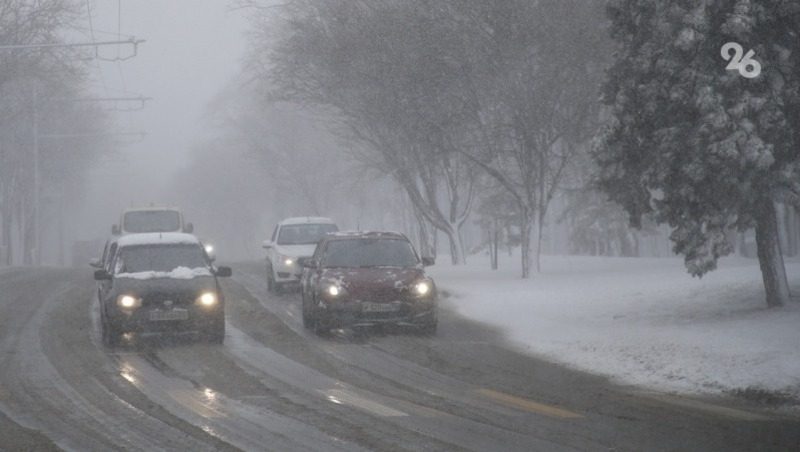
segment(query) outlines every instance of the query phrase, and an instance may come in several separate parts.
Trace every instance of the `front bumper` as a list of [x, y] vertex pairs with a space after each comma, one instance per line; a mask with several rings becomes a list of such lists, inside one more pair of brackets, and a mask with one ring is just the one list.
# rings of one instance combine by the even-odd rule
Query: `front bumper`
[[371, 326], [385, 324], [414, 327], [421, 327], [437, 322], [437, 304], [435, 299], [428, 300], [400, 301], [379, 304], [392, 304], [397, 306], [396, 310], [384, 312], [371, 312], [364, 309], [369, 302], [357, 301], [336, 301], [320, 302], [317, 306], [316, 317], [325, 327], [336, 328]]
[[280, 263], [275, 266], [274, 272], [275, 282], [283, 284], [299, 284], [302, 272], [302, 268], [297, 263], [297, 258], [292, 258], [295, 262], [289, 266], [284, 263]]
[[[145, 306], [129, 311], [114, 308], [109, 310], [109, 320], [116, 330], [125, 333], [130, 332], [144, 335], [155, 334], [168, 334], [199, 333], [207, 331], [224, 320], [224, 306], [220, 304], [212, 308], [206, 308], [194, 305], [186, 306], [179, 305], [169, 311], [156, 306], [150, 307]], [[187, 314], [186, 319], [172, 320], [152, 320], [151, 311], [158, 311], [162, 313], [177, 313], [184, 308]]]

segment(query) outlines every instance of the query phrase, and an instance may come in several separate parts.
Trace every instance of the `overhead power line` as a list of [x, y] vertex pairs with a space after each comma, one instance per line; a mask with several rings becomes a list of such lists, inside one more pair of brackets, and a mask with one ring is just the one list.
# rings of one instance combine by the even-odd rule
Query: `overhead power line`
[[[84, 47], [95, 47], [95, 58], [116, 61], [123, 61], [137, 56], [138, 52], [138, 45], [147, 41], [133, 38], [125, 40], [99, 41], [72, 43], [52, 43], [30, 44], [0, 44], [0, 50], [40, 49], [57, 48]], [[107, 45], [131, 45], [133, 50], [130, 55], [123, 57], [119, 57], [112, 59], [101, 58], [98, 53], [98, 47]]]

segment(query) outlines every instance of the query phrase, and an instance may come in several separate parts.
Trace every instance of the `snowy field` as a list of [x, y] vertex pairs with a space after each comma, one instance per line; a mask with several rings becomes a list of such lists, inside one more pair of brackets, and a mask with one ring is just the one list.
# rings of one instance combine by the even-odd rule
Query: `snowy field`
[[[527, 281], [519, 280], [518, 257], [501, 257], [500, 271], [489, 271], [488, 256], [470, 256], [465, 267], [452, 267], [443, 256], [438, 265], [429, 269], [440, 289], [454, 294], [450, 301], [462, 315], [501, 327], [512, 341], [526, 351], [583, 370], [608, 376], [618, 382], [672, 392], [713, 394], [738, 389], [777, 391], [800, 399], [800, 301], [779, 309], [766, 309], [757, 260], [730, 258], [721, 261], [719, 269], [698, 280], [687, 274], [680, 259], [609, 258], [562, 256], [543, 256], [542, 273]], [[787, 261], [787, 269], [794, 296], [800, 295], [800, 261]]]

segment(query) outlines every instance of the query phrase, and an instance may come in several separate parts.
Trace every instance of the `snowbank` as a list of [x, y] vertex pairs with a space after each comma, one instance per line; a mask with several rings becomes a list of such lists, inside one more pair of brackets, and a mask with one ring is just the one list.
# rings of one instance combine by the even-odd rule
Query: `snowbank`
[[[766, 309], [757, 261], [737, 258], [723, 259], [719, 269], [700, 279], [689, 277], [680, 259], [648, 259], [544, 256], [541, 274], [528, 281], [519, 280], [518, 258], [502, 257], [500, 271], [490, 272], [487, 258], [472, 255], [467, 266], [440, 265], [429, 269], [439, 287], [454, 294], [452, 302], [462, 315], [504, 328], [511, 340], [527, 351], [584, 370], [609, 376], [618, 382], [686, 393], [712, 393], [745, 388], [784, 392], [800, 398], [800, 302], [778, 309]], [[794, 296], [800, 295], [800, 261], [787, 261], [787, 269]]]
[[128, 278], [141, 280], [145, 280], [159, 278], [184, 279], [192, 279], [199, 276], [212, 276], [211, 272], [206, 268], [198, 268], [178, 267], [169, 272], [165, 272], [147, 271], [143, 272], [121, 273], [117, 274], [116, 277], [123, 278]]

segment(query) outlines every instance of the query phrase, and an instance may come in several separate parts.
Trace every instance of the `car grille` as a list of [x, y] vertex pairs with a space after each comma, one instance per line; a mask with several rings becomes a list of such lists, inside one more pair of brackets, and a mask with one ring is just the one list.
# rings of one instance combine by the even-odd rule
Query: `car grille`
[[166, 306], [168, 301], [172, 301], [172, 306], [184, 306], [192, 304], [195, 298], [191, 295], [183, 293], [180, 294], [176, 293], [165, 293], [163, 294], [157, 294], [145, 296], [142, 301], [143, 306], [154, 307]]
[[403, 299], [403, 291], [396, 289], [378, 289], [376, 290], [360, 290], [351, 294], [352, 298], [360, 301], [379, 302], [386, 302], [395, 301]]

